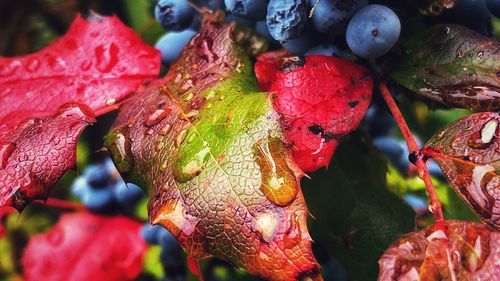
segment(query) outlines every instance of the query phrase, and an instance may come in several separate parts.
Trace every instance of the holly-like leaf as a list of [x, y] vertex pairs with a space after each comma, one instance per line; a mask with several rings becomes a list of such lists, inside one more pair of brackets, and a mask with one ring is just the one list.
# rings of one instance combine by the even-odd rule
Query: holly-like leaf
[[404, 55], [400, 60], [396, 70], [392, 75], [395, 80], [416, 93], [425, 96], [449, 106], [470, 109], [477, 111], [500, 111], [500, 51], [500, 41], [485, 37], [464, 27], [456, 25], [436, 25], [415, 36], [404, 44]]
[[137, 95], [121, 109], [113, 128], [106, 138], [106, 143], [119, 170], [128, 174], [140, 184], [152, 190], [149, 211], [150, 220], [167, 228], [177, 239], [190, 256], [195, 259], [217, 256], [268, 280], [322, 280], [317, 263], [311, 251], [311, 240], [306, 227], [307, 209], [298, 184], [302, 173], [294, 163], [286, 149], [277, 114], [273, 109], [271, 99], [266, 93], [259, 92], [253, 73], [252, 64], [242, 47], [235, 43], [231, 26], [222, 25], [221, 14], [206, 17], [202, 30], [191, 40], [165, 78]]
[[414, 229], [415, 214], [410, 207], [388, 189], [386, 181], [387, 167], [382, 155], [376, 149], [367, 137], [355, 132], [344, 142], [340, 146], [333, 158], [331, 165], [326, 170], [322, 169], [311, 175], [311, 179], [302, 179], [304, 195], [310, 207], [310, 211], [314, 219], [309, 221], [309, 228], [313, 240], [339, 261], [353, 280], [366, 281], [375, 280], [378, 273], [377, 262], [385, 249], [396, 239], [401, 235]]
[[293, 158], [302, 170], [306, 172], [311, 172], [328, 165], [332, 156], [342, 137], [356, 129], [364, 116], [370, 103], [372, 94], [372, 79], [366, 69], [349, 61], [336, 57], [312, 55], [303, 57], [289, 56], [282, 52], [261, 55], [255, 66], [255, 72], [261, 88], [273, 92], [274, 109], [282, 115], [281, 123], [284, 129], [287, 142], [291, 147]]
[[479, 223], [462, 221], [446, 221], [444, 225], [434, 225], [404, 236], [390, 246], [379, 261], [380, 269], [379, 280], [429, 280], [458, 281], [475, 280], [480, 281], [497, 280], [500, 273], [500, 265], [498, 261], [500, 257], [500, 233], [491, 231], [484, 225]]
[[116, 17], [103, 17], [93, 13], [86, 18], [78, 16], [64, 36], [52, 45], [35, 53], [19, 57], [8, 58], [0, 56], [0, 124], [14, 126], [28, 117], [35, 117], [39, 118], [54, 114], [60, 106], [70, 102], [85, 104], [96, 111], [125, 98], [147, 79], [155, 78], [159, 74], [160, 62], [160, 56], [158, 51], [144, 43], [132, 30], [127, 27]]
[[85, 213], [67, 214], [63, 215], [55, 226], [48, 232], [34, 236], [30, 240], [24, 252], [22, 259], [25, 280], [41, 280], [61, 281], [71, 280], [78, 281], [97, 280], [118, 281], [133, 280], [141, 273], [143, 256], [147, 246], [146, 242], [140, 237], [140, 229], [143, 224], [122, 216], [103, 216], [84, 212]]
[[74, 166], [76, 159], [76, 145], [79, 135], [88, 124], [94, 122], [93, 111], [87, 107], [74, 104], [69, 104], [62, 107], [58, 113], [53, 116], [41, 119], [31, 118], [8, 130], [0, 131], [0, 206], [12, 206], [20, 210], [33, 200], [47, 198], [52, 188], [62, 175]]
[[20, 57], [8, 58], [0, 58], [0, 206], [11, 205], [20, 210], [32, 200], [47, 198], [53, 186], [62, 175], [75, 164], [76, 143], [79, 135], [86, 125], [95, 120], [93, 111], [97, 111], [128, 96], [145, 80], [153, 78], [158, 74], [160, 61], [159, 54], [155, 49], [143, 43], [133, 31], [126, 27], [115, 17], [102, 17], [96, 14], [92, 14], [85, 19], [80, 16], [74, 21], [67, 34], [54, 44], [36, 53]]
[[430, 139], [424, 147], [423, 151], [424, 155], [433, 157], [440, 166], [448, 180], [455, 190], [484, 221], [497, 230], [500, 230], [500, 113], [485, 112], [471, 115], [456, 121]]

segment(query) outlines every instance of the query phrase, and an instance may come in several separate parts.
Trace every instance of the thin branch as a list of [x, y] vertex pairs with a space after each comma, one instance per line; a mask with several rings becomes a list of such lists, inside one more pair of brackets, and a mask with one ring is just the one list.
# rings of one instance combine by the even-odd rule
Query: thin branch
[[429, 195], [430, 203], [429, 209], [433, 214], [437, 223], [441, 223], [444, 222], [444, 216], [442, 210], [441, 204], [425, 163], [423, 154], [418, 152], [420, 149], [413, 136], [404, 118], [392, 96], [385, 83], [380, 81], [378, 87], [394, 118], [407, 144], [409, 150], [415, 158], [413, 162], [417, 168], [418, 175], [424, 182]]

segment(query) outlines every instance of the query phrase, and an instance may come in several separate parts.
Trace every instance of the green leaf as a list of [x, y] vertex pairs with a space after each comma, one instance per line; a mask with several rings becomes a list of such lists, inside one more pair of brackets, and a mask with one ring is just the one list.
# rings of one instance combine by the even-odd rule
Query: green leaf
[[309, 203], [310, 212], [315, 219], [311, 220], [309, 224], [311, 234], [315, 242], [319, 242], [327, 248], [330, 254], [340, 261], [353, 280], [376, 280], [378, 272], [377, 261], [387, 247], [400, 235], [411, 231], [414, 227], [415, 215], [411, 208], [386, 188], [386, 179], [387, 167], [381, 155], [366, 137], [357, 133], [341, 144], [330, 166], [327, 171], [320, 171], [312, 175], [312, 180], [303, 180], [303, 189], [305, 197]]
[[470, 109], [476, 111], [500, 111], [500, 83], [499, 79], [500, 71], [500, 41], [485, 37], [464, 27], [456, 25], [436, 25], [413, 37], [404, 44], [404, 53], [392, 75], [395, 80], [414, 92], [440, 102], [449, 106]]
[[120, 172], [129, 174], [129, 178], [150, 191], [149, 218], [154, 223], [162, 225], [172, 233], [192, 258], [199, 259], [216, 256], [261, 277], [271, 280], [298, 280], [302, 278], [320, 280], [319, 267], [312, 254], [310, 237], [306, 225], [307, 209], [299, 187], [299, 179], [303, 174], [296, 166], [286, 148], [278, 114], [274, 111], [270, 95], [258, 91], [251, 60], [239, 42], [252, 41], [252, 36], [246, 36], [232, 26], [223, 25], [220, 15], [206, 17], [202, 29], [185, 48], [164, 79], [150, 85], [122, 107], [112, 130], [106, 138], [106, 144]]

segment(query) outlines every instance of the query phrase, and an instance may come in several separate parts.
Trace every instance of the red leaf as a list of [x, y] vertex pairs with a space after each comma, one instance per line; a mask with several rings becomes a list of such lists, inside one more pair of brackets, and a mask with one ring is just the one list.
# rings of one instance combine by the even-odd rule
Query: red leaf
[[19, 210], [35, 199], [46, 199], [52, 187], [67, 170], [73, 167], [76, 159], [76, 145], [79, 135], [88, 124], [94, 121], [92, 111], [87, 107], [69, 104], [65, 106], [54, 116], [43, 119], [31, 118], [8, 131], [0, 131], [0, 206], [11, 205]]
[[356, 129], [364, 116], [370, 103], [372, 94], [372, 79], [366, 69], [353, 63], [337, 57], [320, 56], [290, 57], [284, 52], [278, 52], [261, 55], [255, 65], [255, 72], [261, 89], [274, 92], [274, 106], [276, 111], [282, 114], [282, 122], [287, 140], [292, 146], [292, 155], [299, 167], [306, 172], [311, 172], [321, 167], [327, 166], [341, 138]]
[[94, 110], [98, 110], [124, 98], [134, 91], [146, 79], [154, 78], [159, 74], [160, 60], [160, 55], [155, 49], [147, 45], [130, 29], [122, 24], [117, 17], [102, 17], [96, 14], [92, 14], [85, 19], [79, 15], [74, 21], [65, 36], [51, 46], [38, 52], [25, 56], [10, 58], [0, 57], [0, 124], [14, 126], [27, 117], [43, 117], [54, 114], [61, 105], [71, 102], [81, 103], [87, 105]]
[[143, 255], [147, 246], [140, 234], [141, 224], [124, 216], [101, 216], [84, 212], [85, 213], [67, 214], [63, 215], [55, 226], [47, 232], [31, 238], [26, 248], [21, 261], [24, 269], [24, 276], [26, 281], [34, 280], [67, 281], [65, 280], [80, 281], [96, 280], [119, 281], [132, 280], [138, 276], [142, 269]]
[[[47, 198], [51, 188], [66, 171], [74, 166], [76, 142], [80, 133], [89, 122], [93, 122], [93, 111], [100, 110], [126, 97], [147, 79], [151, 79], [157, 76], [160, 62], [159, 53], [153, 48], [144, 44], [134, 32], [125, 26], [115, 17], [103, 17], [92, 13], [87, 19], [78, 16], [66, 35], [49, 47], [36, 53], [16, 58], [0, 58], [0, 206], [9, 205], [21, 209], [32, 200]], [[79, 108], [76, 104], [88, 105]]]
[[380, 269], [378, 280], [444, 280], [456, 281], [475, 280], [480, 281], [497, 280], [500, 275], [500, 237], [499, 233], [490, 231], [485, 225], [473, 222], [457, 221], [446, 221], [446, 223], [431, 226], [404, 236], [389, 247], [379, 261]]

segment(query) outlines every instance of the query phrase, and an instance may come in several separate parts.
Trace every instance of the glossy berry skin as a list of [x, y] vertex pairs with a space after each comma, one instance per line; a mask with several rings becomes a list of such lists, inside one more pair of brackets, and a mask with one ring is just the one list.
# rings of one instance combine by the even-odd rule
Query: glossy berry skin
[[306, 55], [316, 55], [331, 56], [335, 56], [345, 58], [347, 59], [347, 55], [341, 50], [335, 46], [331, 44], [320, 44], [308, 50], [305, 54]]
[[261, 20], [265, 19], [267, 11], [267, 0], [224, 0], [225, 6], [226, 6], [226, 10], [235, 15], [239, 17], [246, 18], [252, 20]]
[[491, 14], [494, 16], [498, 18], [500, 18], [500, 0], [486, 0], [487, 7]]
[[93, 211], [103, 211], [112, 208], [112, 204], [114, 201], [114, 196], [112, 188], [98, 189], [94, 189], [90, 188], [86, 189], [81, 198], [82, 203], [89, 209]]
[[255, 30], [269, 42], [270, 44], [275, 45], [279, 44], [272, 36], [269, 31], [267, 25], [266, 21], [257, 21], [255, 25]]
[[369, 0], [321, 0], [318, 2], [315, 0], [309, 0], [310, 7], [314, 7], [312, 19], [315, 29], [321, 32], [333, 34], [342, 34], [345, 32], [345, 28], [351, 16], [359, 9], [367, 5]]
[[282, 44], [283, 48], [287, 50], [289, 52], [295, 55], [299, 55], [301, 56], [303, 55], [314, 46], [318, 43], [317, 38], [318, 38], [313, 32], [305, 31], [303, 34], [298, 37], [294, 39], [288, 40], [287, 42], [283, 43]]
[[130, 183], [127, 184], [123, 182], [121, 182], [112, 190], [114, 191], [114, 195], [117, 201], [121, 204], [126, 206], [135, 204], [136, 203], [146, 194], [144, 192], [141, 188], [134, 184]]
[[356, 55], [368, 59], [380, 57], [386, 53], [392, 48], [399, 38], [401, 27], [400, 22], [396, 14], [390, 9], [384, 6], [375, 4], [366, 6], [358, 11], [349, 22], [346, 33], [346, 40], [349, 47]]
[[162, 226], [158, 225], [152, 225], [148, 223], [145, 223], [141, 229], [141, 235], [144, 239], [146, 241], [151, 244], [159, 244], [159, 234], [164, 230], [165, 230]]
[[269, 31], [273, 38], [280, 42], [285, 42], [288, 40], [296, 38], [301, 35], [308, 18], [308, 9], [307, 0], [289, 0], [285, 1], [281, 0], [271, 0], [268, 5], [266, 21], [268, 26]]
[[486, 0], [456, 0], [454, 4], [453, 8], [444, 10], [441, 18], [443, 22], [463, 25], [480, 33], [487, 36], [491, 36], [492, 30], [491, 16], [488, 5]]
[[193, 30], [187, 29], [180, 32], [170, 32], [164, 35], [159, 39], [155, 45], [155, 48], [161, 52], [162, 63], [166, 65], [172, 64], [177, 58], [180, 54], [183, 48], [191, 39], [197, 32]]
[[189, 4], [187, 0], [161, 0], [156, 4], [154, 13], [157, 20], [164, 29], [171, 31], [177, 31], [185, 29], [189, 27], [193, 19], [195, 12], [193, 8]]

